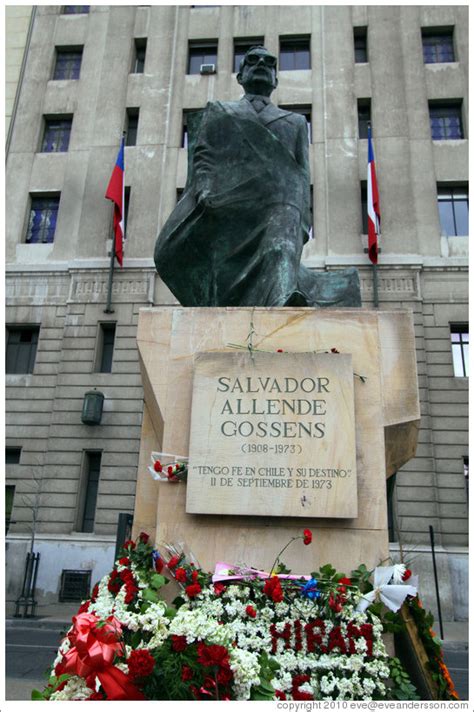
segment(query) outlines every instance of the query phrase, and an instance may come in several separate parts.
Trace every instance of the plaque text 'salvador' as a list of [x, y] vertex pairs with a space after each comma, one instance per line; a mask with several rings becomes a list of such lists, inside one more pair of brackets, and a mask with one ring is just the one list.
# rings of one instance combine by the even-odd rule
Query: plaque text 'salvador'
[[[283, 396], [297, 393], [311, 395], [330, 392], [330, 380], [326, 377], [305, 377], [301, 379], [290, 377], [279, 378], [265, 377], [245, 377], [233, 379], [227, 376], [220, 376], [218, 380], [217, 391], [231, 394], [233, 397], [226, 399], [221, 409], [221, 415], [304, 416], [326, 416], [326, 400], [322, 398], [289, 398]], [[312, 437], [321, 439], [325, 434], [325, 421], [316, 421], [296, 422], [292, 419], [288, 421], [281, 420], [273, 421], [244, 421], [224, 420], [221, 424], [221, 432], [225, 437], [292, 438]], [[247, 398], [237, 397], [240, 394], [256, 394], [260, 397]], [[275, 394], [282, 397], [262, 397]]]

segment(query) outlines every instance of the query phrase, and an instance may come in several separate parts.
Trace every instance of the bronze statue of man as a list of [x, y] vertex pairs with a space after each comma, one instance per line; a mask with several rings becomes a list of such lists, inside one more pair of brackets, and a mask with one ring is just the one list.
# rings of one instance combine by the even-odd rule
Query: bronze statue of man
[[252, 47], [242, 60], [237, 78], [246, 93], [238, 102], [209, 102], [206, 108], [188, 120], [188, 177], [184, 193], [159, 235], [155, 246], [155, 263], [159, 274], [183, 306], [360, 306], [360, 291], [357, 271], [353, 268], [332, 273], [315, 273], [300, 265], [302, 250], [310, 231], [310, 180], [307, 125], [304, 116], [277, 108], [268, 98], [277, 85], [276, 58], [263, 47]]

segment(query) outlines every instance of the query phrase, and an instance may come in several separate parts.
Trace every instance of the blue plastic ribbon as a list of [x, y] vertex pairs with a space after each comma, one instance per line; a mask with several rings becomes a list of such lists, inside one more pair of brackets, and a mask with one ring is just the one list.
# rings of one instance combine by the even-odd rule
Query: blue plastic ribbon
[[300, 586], [302, 586], [301, 594], [302, 596], [311, 600], [315, 600], [321, 596], [321, 591], [317, 590], [318, 582], [316, 579], [312, 578], [305, 583], [299, 583]]

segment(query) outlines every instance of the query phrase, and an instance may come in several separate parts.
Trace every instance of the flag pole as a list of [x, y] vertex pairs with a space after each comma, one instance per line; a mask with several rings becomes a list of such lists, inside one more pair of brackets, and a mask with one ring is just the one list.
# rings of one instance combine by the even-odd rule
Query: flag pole
[[115, 257], [115, 234], [113, 234], [112, 240], [111, 253], [111, 257], [109, 269], [107, 300], [106, 308], [104, 309], [104, 313], [110, 314], [115, 312], [111, 307], [112, 291]]
[[378, 289], [378, 281], [377, 264], [372, 264], [373, 286], [373, 303], [375, 308], [379, 308]]
[[[112, 293], [113, 279], [115, 264], [115, 244], [116, 236], [114, 230], [112, 237], [112, 243], [110, 255], [111, 255], [108, 280], [107, 299], [106, 308], [104, 309], [104, 313], [110, 314], [115, 312], [111, 305], [112, 299]], [[126, 131], [123, 131], [121, 141], [125, 146]], [[125, 208], [122, 206], [122, 210]]]
[[[374, 308], [379, 308], [378, 285], [378, 255], [381, 251], [378, 245], [378, 241], [377, 239], [376, 248], [377, 261], [371, 264], [372, 271], [373, 285], [373, 302]], [[376, 236], [378, 239], [380, 232], [380, 226], [378, 220], [377, 215], [375, 215], [375, 224]], [[371, 122], [368, 122], [368, 131], [369, 151], [370, 153], [371, 133]], [[369, 252], [368, 248], [366, 252]]]

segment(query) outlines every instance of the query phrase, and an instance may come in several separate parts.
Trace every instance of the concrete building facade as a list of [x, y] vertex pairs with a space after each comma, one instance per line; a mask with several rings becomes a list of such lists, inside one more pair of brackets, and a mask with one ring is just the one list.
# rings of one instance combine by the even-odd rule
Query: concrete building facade
[[[363, 223], [367, 157], [366, 122], [371, 121], [382, 212], [382, 251], [378, 268], [380, 307], [412, 310], [415, 322], [422, 417], [417, 456], [397, 474], [392, 503], [394, 553], [401, 544], [407, 558], [424, 576], [427, 600], [431, 583], [429, 525], [433, 526], [447, 619], [467, 617], [467, 469], [468, 241], [466, 220], [468, 201], [468, 43], [467, 6], [264, 6], [225, 5], [219, 6], [37, 6], [25, 50], [7, 154], [6, 202], [7, 394], [6, 468], [7, 502], [13, 503], [7, 541], [7, 600], [14, 601], [18, 594], [25, 553], [35, 530], [35, 549], [41, 552], [38, 585], [41, 606], [58, 599], [62, 570], [91, 571], [91, 583], [112, 567], [118, 512], [133, 512], [143, 401], [135, 338], [138, 313], [141, 306], [175, 304], [174, 298], [155, 272], [152, 257], [155, 239], [186, 183], [186, 111], [203, 108], [209, 100], [237, 100], [242, 92], [235, 79], [235, 57], [245, 46], [261, 42], [280, 59], [279, 86], [272, 98], [275, 104], [305, 113], [310, 123], [314, 239], [305, 248], [304, 263], [314, 270], [333, 270], [355, 264], [360, 271], [364, 307], [373, 303], [373, 284]], [[127, 132], [125, 183], [128, 189], [127, 240], [123, 269], [114, 271], [112, 313], [105, 313], [112, 215], [104, 195], [124, 128]], [[100, 426], [80, 422], [85, 393], [95, 388], [104, 393], [104, 410]], [[350, 344], [337, 344], [338, 350], [350, 350]], [[204, 74], [200, 64], [215, 65]], [[13, 18], [7, 14], [7, 38]]]

